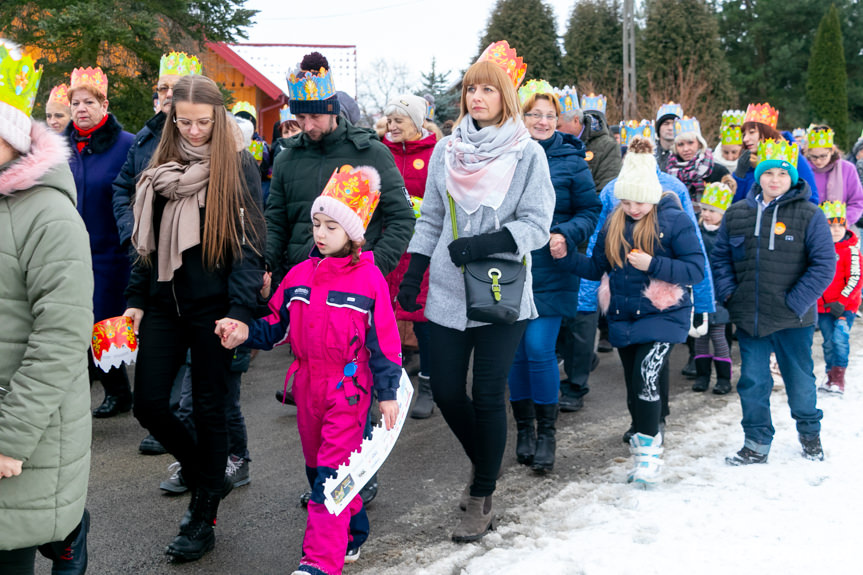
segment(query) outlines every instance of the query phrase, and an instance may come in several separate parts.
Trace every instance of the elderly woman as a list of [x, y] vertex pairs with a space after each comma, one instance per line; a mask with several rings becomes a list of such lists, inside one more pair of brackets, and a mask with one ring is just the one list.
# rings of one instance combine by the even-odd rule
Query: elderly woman
[[730, 187], [732, 191], [736, 190], [736, 184], [728, 169], [718, 162], [714, 162], [713, 153], [702, 136], [697, 118], [686, 118], [675, 120], [674, 131], [673, 153], [669, 156], [666, 168], [668, 174], [679, 179], [687, 187], [696, 213], [700, 211], [700, 202], [706, 183], [722, 182]]
[[855, 165], [848, 161], [844, 160], [833, 142], [834, 133], [828, 126], [817, 126], [809, 130], [806, 137], [807, 142], [806, 159], [813, 172], [818, 191], [818, 199], [819, 203], [830, 201], [846, 203], [846, 222], [849, 227], [857, 222], [863, 214], [863, 188]]
[[532, 80], [519, 90], [525, 126], [532, 137], [544, 150], [556, 196], [549, 243], [532, 252], [533, 294], [539, 317], [528, 321], [526, 330], [517, 350], [509, 376], [510, 399], [518, 431], [516, 453], [518, 462], [530, 466], [539, 474], [551, 471], [555, 461], [555, 428], [558, 412], [560, 377], [555, 348], [562, 318], [576, 316], [579, 278], [554, 263], [553, 257], [562, 258], [579, 247], [593, 233], [601, 208], [589, 167], [585, 159], [585, 145], [576, 137], [555, 130], [561, 109], [559, 101], [548, 82]]
[[[113, 190], [112, 184], [122, 168], [134, 139], [108, 111], [109, 103], [107, 96], [108, 80], [102, 70], [98, 68], [78, 68], [72, 71], [69, 93], [72, 120], [63, 133], [73, 151], [69, 161], [77, 190], [77, 208], [88, 230], [95, 283], [93, 298], [94, 318], [96, 322], [123, 314], [126, 304], [123, 294], [130, 273], [128, 253], [122, 248], [112, 205]], [[125, 367], [119, 366], [104, 372], [95, 368], [91, 362], [91, 379], [100, 379], [105, 390], [104, 402], [92, 413], [95, 418], [111, 417], [131, 409], [132, 395]]]

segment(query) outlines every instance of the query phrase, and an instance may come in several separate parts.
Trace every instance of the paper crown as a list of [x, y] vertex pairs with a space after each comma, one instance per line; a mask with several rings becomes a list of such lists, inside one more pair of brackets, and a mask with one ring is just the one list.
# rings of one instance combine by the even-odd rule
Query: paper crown
[[510, 47], [507, 41], [500, 41], [490, 44], [478, 58], [477, 62], [485, 61], [489, 61], [498, 65], [505, 71], [512, 81], [515, 88], [519, 87], [525, 76], [527, 65], [523, 63], [523, 59], [517, 56], [516, 50]]
[[827, 201], [820, 204], [820, 207], [830, 224], [838, 223], [843, 224], [846, 222], [846, 203], [839, 201]]
[[250, 103], [246, 101], [239, 101], [232, 107], [231, 114], [236, 116], [239, 112], [245, 112], [247, 113], [257, 120], [257, 112], [254, 106]]
[[291, 121], [296, 121], [296, 115], [292, 114], [288, 105], [286, 105], [281, 108], [279, 112], [280, 118], [280, 123]]
[[685, 116], [674, 121], [674, 135], [675, 137], [681, 134], [688, 133], [694, 133], [700, 136], [701, 134], [700, 124], [695, 117], [690, 118]]
[[415, 196], [411, 196], [410, 199], [413, 210], [414, 215], [416, 219], [420, 219], [419, 218], [421, 214], [421, 209], [423, 198]]
[[748, 104], [744, 119], [744, 123], [749, 122], [754, 122], [766, 125], [776, 129], [778, 121], [778, 111], [767, 103], [762, 104]]
[[133, 330], [133, 322], [130, 317], [120, 316], [98, 322], [93, 327], [91, 347], [92, 356], [96, 365], [106, 372], [125, 363], [131, 363], [135, 361], [138, 349], [138, 344], [136, 336]]
[[48, 103], [54, 103], [66, 107], [70, 107], [70, 103], [68, 97], [68, 89], [65, 83], [53, 87], [48, 98]]
[[366, 229], [380, 198], [380, 177], [374, 168], [367, 166], [360, 166], [356, 168], [346, 165], [336, 169], [323, 190], [321, 197], [334, 199], [348, 207], [360, 220], [364, 229]]
[[0, 38], [0, 100], [30, 117], [42, 74], [42, 67], [36, 68], [34, 61], [28, 54], [18, 54], [17, 48], [12, 44]]
[[705, 187], [700, 203], [705, 206], [723, 212], [728, 209], [733, 200], [734, 194], [726, 184], [719, 182], [713, 183], [705, 183]]
[[576, 89], [567, 85], [560, 89], [555, 89], [555, 94], [558, 99], [562, 113], [572, 112], [578, 109], [580, 105]]
[[429, 121], [434, 121], [434, 118], [436, 109], [434, 104], [426, 99], [426, 104], [425, 119]]
[[195, 74], [200, 75], [202, 72], [202, 65], [196, 56], [186, 54], [185, 52], [174, 52], [176, 51], [161, 55], [159, 76], [168, 75], [186, 76]]
[[670, 100], [669, 102], [661, 105], [657, 113], [656, 120], [657, 122], [665, 116], [671, 115], [680, 118], [684, 116], [683, 110], [681, 105]]
[[607, 106], [607, 99], [603, 94], [597, 95], [591, 92], [589, 95], [582, 95], [581, 102], [581, 108], [586, 111], [591, 110], [597, 111], [603, 114], [605, 114]]
[[806, 137], [808, 131], [803, 128], [794, 128], [796, 129], [792, 130], [792, 135], [794, 139], [802, 138]]
[[259, 140], [252, 140], [248, 148], [249, 152], [251, 153], [255, 160], [260, 161], [263, 159], [263, 143]]
[[94, 68], [88, 67], [86, 68], [76, 68], [72, 70], [69, 91], [71, 93], [78, 89], [82, 88], [94, 90], [98, 94], [100, 94], [107, 99], [108, 81], [107, 77], [99, 67]]
[[780, 162], [787, 162], [796, 168], [798, 159], [799, 147], [796, 142], [791, 143], [783, 139], [776, 141], [772, 139], [767, 139], [759, 142], [757, 152], [759, 163], [770, 160], [776, 160]]
[[723, 145], [743, 145], [742, 129], [740, 125], [737, 126], [725, 126], [720, 129], [721, 141]]
[[521, 104], [524, 104], [533, 94], [547, 94], [554, 97], [554, 89], [547, 81], [543, 80], [531, 79], [526, 82], [518, 90], [518, 94]]
[[745, 116], [745, 112], [741, 110], [726, 110], [722, 112], [720, 129], [725, 127], [734, 126], [743, 126]]
[[290, 99], [301, 101], [314, 101], [327, 99], [335, 96], [336, 92], [330, 71], [322, 67], [317, 74], [311, 72], [298, 70], [288, 75], [288, 84]]
[[818, 128], [809, 130], [806, 136], [807, 142], [807, 146], [809, 149], [818, 148], [823, 148], [832, 149], [834, 144], [834, 133], [832, 129], [828, 128]]
[[652, 140], [654, 131], [654, 124], [651, 120], [643, 119], [640, 123], [634, 120], [620, 123], [620, 130], [621, 144], [627, 146], [629, 145], [634, 137], [639, 136], [646, 138], [644, 139]]

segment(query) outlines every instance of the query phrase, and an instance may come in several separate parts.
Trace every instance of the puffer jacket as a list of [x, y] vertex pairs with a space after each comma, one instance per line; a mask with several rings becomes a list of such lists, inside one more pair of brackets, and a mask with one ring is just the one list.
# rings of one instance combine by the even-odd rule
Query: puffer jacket
[[[289, 341], [295, 359], [288, 372], [287, 380], [296, 374], [295, 384], [300, 381], [316, 386], [335, 384], [343, 378], [345, 365], [355, 360], [359, 367], [356, 373], [357, 384], [368, 392], [373, 384], [379, 401], [395, 400], [401, 374], [401, 343], [385, 279], [376, 266], [372, 252], [363, 252], [355, 265], [350, 256], [323, 258], [315, 247], [310, 257], [290, 270], [269, 301], [270, 315], [252, 322], [246, 346], [258, 349], [268, 349]], [[345, 393], [353, 393], [349, 386], [345, 384]]]
[[836, 255], [836, 270], [833, 280], [818, 301], [818, 313], [828, 313], [827, 304], [833, 302], [838, 302], [842, 304], [847, 312], [852, 312], [856, 313], [859, 309], [861, 301], [861, 265], [859, 241], [853, 231], [848, 230], [844, 239], [834, 244]]
[[[715, 312], [709, 314], [709, 321], [710, 325], [725, 324], [730, 323], [730, 317], [728, 311], [721, 302], [714, 298]], [[719, 233], [718, 229], [710, 230], [706, 229], [702, 221], [699, 226], [699, 230], [703, 241], [708, 258], [714, 247]]]
[[[638, 270], [627, 263], [614, 269], [605, 254], [607, 225], [602, 228], [591, 257], [575, 252], [558, 261], [562, 267], [588, 279], [600, 280], [604, 272], [608, 274], [611, 299], [607, 314], [609, 329], [609, 341], [618, 348], [636, 344], [655, 342], [680, 343], [686, 341], [689, 329], [692, 304], [688, 287], [703, 280], [705, 267], [704, 256], [696, 235], [696, 227], [681, 208], [680, 203], [673, 193], [666, 193], [657, 205], [658, 215], [659, 240], [655, 246], [652, 260], [646, 272]], [[672, 305], [656, 307], [656, 300], [644, 294], [654, 279], [679, 286], [680, 299]], [[636, 222], [627, 217], [624, 236], [630, 245], [634, 245], [632, 233]], [[660, 289], [673, 289], [668, 286]]]
[[93, 273], [87, 231], [75, 207], [76, 196], [73, 178], [67, 163], [69, 150], [63, 140], [44, 125], [34, 122], [31, 130], [32, 146], [29, 153], [0, 173], [0, 318], [0, 387], [8, 391], [0, 391], [0, 454], [24, 461], [21, 475], [0, 480], [0, 550], [11, 550], [62, 540], [80, 523], [86, 500], [90, 463], [91, 423], [87, 355], [93, 327]]

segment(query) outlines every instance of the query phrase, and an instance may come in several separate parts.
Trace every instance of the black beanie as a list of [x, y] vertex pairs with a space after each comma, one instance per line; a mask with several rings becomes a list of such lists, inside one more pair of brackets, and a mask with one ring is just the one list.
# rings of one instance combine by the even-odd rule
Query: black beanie
[[338, 115], [340, 111], [340, 104], [338, 99], [335, 95], [331, 97], [323, 100], [304, 100], [290, 99], [290, 110], [292, 114], [327, 114]]

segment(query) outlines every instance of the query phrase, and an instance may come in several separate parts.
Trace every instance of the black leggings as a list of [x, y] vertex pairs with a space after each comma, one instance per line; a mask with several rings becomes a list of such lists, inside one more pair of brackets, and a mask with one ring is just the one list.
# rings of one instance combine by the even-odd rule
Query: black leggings
[[[214, 334], [215, 321], [225, 315], [227, 305], [214, 306], [190, 316], [179, 317], [176, 311], [155, 307], [145, 311], [140, 327], [140, 344], [136, 367], [134, 398], [134, 413], [139, 422], [181, 463], [184, 481], [192, 487], [200, 486], [211, 493], [220, 493], [224, 482], [225, 468], [228, 454], [226, 412], [228, 397], [228, 381], [232, 352], [222, 347], [218, 336]], [[185, 362], [187, 349], [191, 351], [192, 369], [192, 415], [196, 438], [170, 408], [170, 395], [174, 379], [181, 365]]]
[[[460, 331], [429, 322], [431, 371], [430, 376], [434, 399], [446, 421], [462, 445], [465, 452], [475, 467], [474, 481], [470, 488], [470, 494], [477, 497], [491, 495], [494, 491], [505, 448], [507, 435], [506, 390], [507, 377], [517, 349], [527, 325], [527, 321], [519, 321], [512, 325], [488, 325]], [[473, 359], [471, 398], [467, 394], [467, 375], [472, 351]]]
[[64, 540], [30, 547], [12, 550], [0, 550], [0, 575], [33, 575], [35, 571], [35, 560], [37, 551], [46, 558], [53, 562], [61, 558], [66, 549], [77, 537], [83, 525], [80, 523]]
[[636, 432], [651, 436], [658, 434], [660, 420], [667, 415], [667, 397], [668, 392], [667, 363], [672, 344], [663, 342], [652, 342], [617, 348], [622, 363], [627, 390], [627, 403]]

